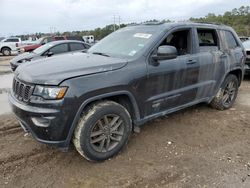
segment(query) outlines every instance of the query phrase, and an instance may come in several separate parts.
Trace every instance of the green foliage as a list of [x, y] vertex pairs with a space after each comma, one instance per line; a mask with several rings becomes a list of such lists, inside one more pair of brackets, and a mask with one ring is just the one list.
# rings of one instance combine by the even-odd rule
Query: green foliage
[[[70, 32], [65, 32], [61, 35], [76, 35], [80, 36], [89, 35], [94, 35], [96, 40], [99, 40], [103, 38], [114, 31], [114, 26], [116, 31], [117, 30], [119, 29], [119, 25], [115, 25], [111, 24], [112, 25], [108, 25], [103, 28], [97, 28], [93, 30], [76, 31]], [[122, 28], [126, 26], [125, 24], [121, 24], [120, 27], [121, 28]]]
[[248, 6], [241, 6], [239, 9], [235, 8], [231, 11], [228, 11], [226, 12], [222, 15], [216, 15], [212, 13], [210, 13], [204, 17], [200, 18], [190, 18], [191, 21], [198, 22], [208, 22], [222, 24], [228, 25], [234, 28], [238, 34], [239, 35], [246, 36], [250, 36], [250, 7]]

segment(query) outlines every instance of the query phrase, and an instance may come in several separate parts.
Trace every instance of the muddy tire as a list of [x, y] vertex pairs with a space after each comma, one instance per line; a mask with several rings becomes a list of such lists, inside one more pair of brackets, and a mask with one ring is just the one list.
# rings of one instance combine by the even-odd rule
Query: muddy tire
[[210, 104], [212, 108], [219, 109], [217, 110], [222, 110], [229, 109], [234, 103], [238, 93], [239, 82], [237, 77], [235, 75], [229, 74], [225, 79], [220, 88], [218, 92], [211, 102]]
[[11, 54], [11, 49], [7, 47], [3, 47], [5, 48], [2, 48], [1, 53], [5, 56], [10, 56]]
[[77, 151], [84, 157], [88, 160], [95, 161], [102, 161], [112, 157], [120, 152], [121, 150], [126, 144], [129, 138], [132, 128], [131, 118], [129, 113], [124, 107], [119, 104], [112, 101], [101, 101], [103, 102], [98, 102], [88, 107], [81, 117], [75, 130], [74, 135], [73, 142]]

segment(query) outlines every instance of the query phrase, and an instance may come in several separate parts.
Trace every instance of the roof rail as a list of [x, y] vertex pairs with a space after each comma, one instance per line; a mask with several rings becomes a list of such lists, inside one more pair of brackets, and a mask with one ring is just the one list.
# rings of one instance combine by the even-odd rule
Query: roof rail
[[202, 21], [191, 21], [194, 23], [200, 23], [207, 24], [220, 25], [224, 25], [224, 24], [216, 22], [212, 22]]
[[160, 25], [166, 23], [166, 21], [164, 20], [160, 21], [152, 21], [142, 22], [143, 25]]

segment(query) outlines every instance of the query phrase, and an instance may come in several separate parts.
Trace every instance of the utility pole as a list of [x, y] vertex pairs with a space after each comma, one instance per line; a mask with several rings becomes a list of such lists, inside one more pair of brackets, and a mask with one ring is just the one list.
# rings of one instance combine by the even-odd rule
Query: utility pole
[[119, 30], [120, 28], [121, 17], [119, 15]]
[[116, 30], [115, 25], [115, 14], [114, 17], [114, 23], [113, 27], [114, 31]]

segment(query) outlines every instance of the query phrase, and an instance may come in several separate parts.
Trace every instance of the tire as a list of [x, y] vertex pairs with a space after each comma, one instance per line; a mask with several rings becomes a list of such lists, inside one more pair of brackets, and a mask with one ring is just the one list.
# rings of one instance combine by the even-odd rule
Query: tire
[[93, 161], [102, 161], [112, 157], [120, 152], [125, 145], [126, 145], [132, 130], [132, 124], [130, 115], [124, 107], [119, 104], [112, 101], [103, 101], [95, 103], [88, 108], [83, 114], [79, 121], [74, 133], [73, 142], [77, 151], [84, 157], [88, 160]]
[[235, 75], [229, 74], [225, 79], [216, 95], [213, 99], [210, 104], [212, 108], [214, 108], [218, 110], [225, 110], [231, 108], [234, 103], [238, 93], [239, 84], [239, 80], [238, 79]]
[[11, 54], [11, 49], [7, 47], [3, 47], [5, 48], [2, 48], [1, 53], [5, 56], [10, 56]]

